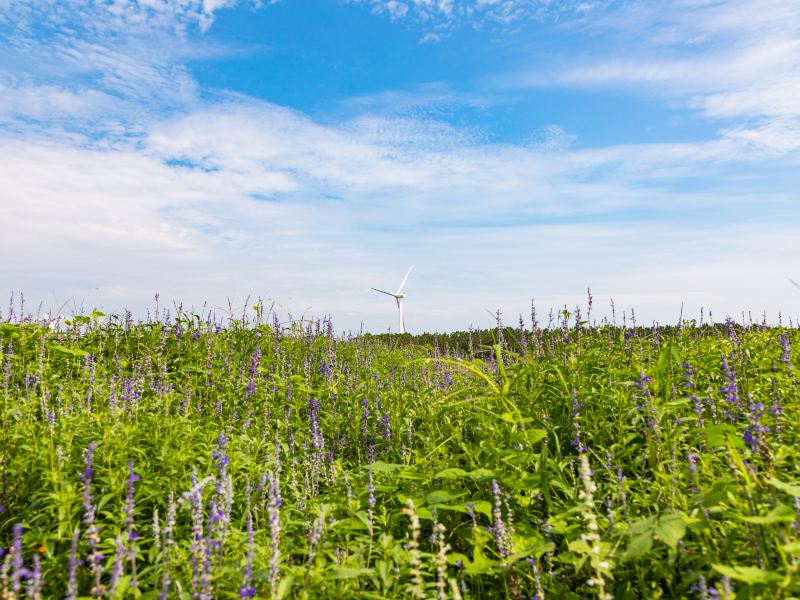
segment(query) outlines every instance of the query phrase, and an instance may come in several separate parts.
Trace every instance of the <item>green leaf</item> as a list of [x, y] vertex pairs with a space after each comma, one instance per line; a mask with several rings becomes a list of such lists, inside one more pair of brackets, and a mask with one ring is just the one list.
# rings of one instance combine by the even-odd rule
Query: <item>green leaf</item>
[[479, 547], [475, 546], [473, 549], [473, 559], [465, 565], [465, 572], [469, 575], [479, 575], [491, 572], [495, 569], [499, 562], [487, 558]]
[[721, 448], [731, 446], [740, 449], [746, 448], [744, 442], [740, 437], [736, 429], [731, 424], [712, 424], [706, 426], [704, 430], [704, 435], [708, 446], [712, 448]]
[[472, 504], [472, 511], [478, 514], [482, 514], [491, 519], [492, 513], [492, 505], [490, 502], [482, 500], [475, 500], [461, 504], [437, 504], [436, 508], [440, 510], [449, 510], [467, 514], [471, 512], [470, 508], [468, 508], [467, 504]]
[[[377, 473], [387, 473], [402, 469], [404, 469], [406, 465], [394, 463], [387, 463], [378, 461], [371, 464], [372, 470]], [[370, 467], [365, 467], [366, 470]]]
[[367, 529], [367, 526], [359, 519], [355, 517], [350, 517], [343, 519], [337, 520], [331, 527], [335, 529], [356, 530], [362, 530]]
[[547, 430], [539, 429], [536, 429], [527, 431], [527, 437], [529, 442], [533, 445], [546, 438], [548, 434]]
[[484, 468], [479, 468], [474, 470], [469, 473], [469, 477], [474, 481], [479, 482], [491, 480], [496, 478], [496, 475], [494, 471]]
[[466, 504], [471, 504], [473, 509], [475, 513], [482, 514], [488, 518], [492, 518], [492, 512], [493, 506], [489, 501], [481, 500], [473, 500]]
[[662, 541], [674, 550], [677, 546], [678, 542], [682, 539], [686, 532], [686, 524], [682, 518], [678, 515], [668, 515], [660, 517], [654, 529], [654, 531]]
[[727, 497], [728, 491], [736, 488], [735, 482], [726, 480], [724, 481], [716, 481], [711, 487], [704, 491], [702, 498], [702, 506], [709, 507], [718, 505], [721, 501]]
[[423, 506], [424, 507], [417, 507], [416, 512], [418, 517], [423, 520], [433, 520], [433, 515], [431, 511], [427, 508]]
[[637, 535], [646, 531], [651, 532], [653, 529], [656, 522], [656, 516], [651, 516], [634, 522], [629, 525], [628, 530], [628, 534], [632, 536]]
[[790, 507], [784, 504], [780, 504], [773, 508], [767, 515], [761, 516], [746, 516], [740, 517], [742, 521], [758, 524], [771, 524], [781, 522], [793, 522], [796, 517], [794, 510]]
[[430, 505], [447, 503], [464, 496], [467, 492], [463, 490], [454, 491], [442, 490], [437, 490], [430, 493], [426, 496], [426, 500]]
[[277, 595], [279, 599], [286, 597], [288, 593], [293, 585], [295, 580], [294, 576], [289, 575], [282, 578], [278, 586]]
[[507, 562], [512, 564], [530, 556], [541, 556], [545, 553], [553, 551], [556, 545], [552, 542], [537, 541], [539, 542], [526, 545], [523, 550], [507, 557]]
[[62, 353], [67, 354], [74, 356], [80, 357], [84, 357], [89, 355], [89, 353], [83, 350], [76, 348], [71, 348], [58, 344], [52, 344], [51, 347], [52, 349]]
[[771, 486], [779, 490], [783, 491], [795, 497], [800, 497], [800, 485], [787, 483], [773, 478], [769, 478], [765, 481]]
[[441, 471], [435, 475], [435, 479], [444, 479], [453, 480], [463, 478], [467, 476], [467, 472], [462, 469], [458, 468], [449, 468]]
[[374, 574], [374, 569], [368, 568], [355, 568], [335, 567], [325, 577], [326, 580], [331, 580], [352, 579], [360, 577], [371, 576]]
[[651, 530], [646, 532], [633, 536], [629, 542], [622, 556], [623, 561], [631, 560], [639, 558], [645, 555], [651, 549], [653, 544], [652, 534]]
[[783, 577], [777, 573], [770, 571], [766, 571], [756, 567], [744, 566], [729, 566], [717, 564], [712, 564], [713, 569], [722, 575], [747, 584], [764, 584], [775, 583], [783, 580]]

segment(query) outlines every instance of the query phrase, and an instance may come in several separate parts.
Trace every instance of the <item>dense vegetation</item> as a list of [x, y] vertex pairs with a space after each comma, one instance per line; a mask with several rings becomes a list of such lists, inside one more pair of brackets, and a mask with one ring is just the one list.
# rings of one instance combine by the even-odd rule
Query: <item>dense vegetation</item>
[[797, 330], [749, 323], [641, 328], [607, 323], [591, 326], [565, 312], [548, 328], [532, 324], [445, 336], [337, 336], [330, 321], [282, 325], [261, 305], [252, 318], [220, 321], [209, 315], [158, 312], [144, 323], [97, 313], [49, 323], [11, 316], [0, 327], [1, 414], [0, 465], [0, 590], [1, 597], [368, 598], [490, 598], [791, 597], [800, 595], [800, 462]]

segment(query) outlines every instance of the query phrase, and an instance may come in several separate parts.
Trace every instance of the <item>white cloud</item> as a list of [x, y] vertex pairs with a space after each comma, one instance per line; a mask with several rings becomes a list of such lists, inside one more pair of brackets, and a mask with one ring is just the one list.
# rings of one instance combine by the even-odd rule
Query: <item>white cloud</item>
[[[533, 67], [498, 78], [505, 86], [548, 86], [553, 85], [615, 88], [625, 87], [630, 91], [654, 94], [670, 102], [676, 101], [710, 119], [738, 119], [741, 123], [732, 130], [724, 129], [721, 134], [727, 138], [759, 140], [759, 146], [774, 152], [790, 152], [798, 147], [787, 140], [786, 135], [800, 126], [800, 51], [800, 4], [792, 0], [747, 0], [735, 3], [682, 0], [662, 3], [637, 2], [604, 13], [593, 21], [584, 20], [568, 25], [586, 33], [589, 40], [602, 38], [603, 48], [589, 46], [584, 52], [573, 55], [554, 71]], [[609, 35], [615, 49], [608, 51]]]
[[787, 119], [773, 119], [756, 126], [746, 126], [730, 128], [724, 131], [724, 136], [740, 143], [748, 144], [759, 150], [771, 152], [778, 155], [791, 153], [800, 150], [800, 119], [785, 118]]
[[[634, 303], [642, 319], [672, 317], [681, 299], [720, 310], [761, 305], [774, 312], [781, 306], [775, 288], [798, 258], [788, 225], [763, 236], [763, 227], [716, 224], [664, 228], [657, 223], [659, 211], [672, 221], [690, 206], [722, 211], [734, 206], [736, 198], [724, 194], [679, 192], [649, 180], [660, 170], [683, 169], [683, 178], [714, 168], [718, 151], [712, 146], [659, 145], [551, 152], [521, 147], [486, 144], [404, 144], [402, 136], [417, 137], [414, 129], [385, 138], [352, 124], [323, 125], [293, 111], [263, 103], [232, 101], [142, 125], [146, 133], [137, 147], [100, 150], [68, 142], [5, 137], [0, 144], [0, 201], [5, 216], [0, 252], [10, 256], [25, 247], [26, 262], [6, 267], [3, 280], [37, 298], [73, 296], [109, 309], [127, 306], [142, 310], [154, 291], [198, 305], [205, 299], [221, 305], [229, 294], [242, 303], [247, 293], [276, 297], [298, 313], [310, 305], [315, 314], [332, 312], [341, 326], [358, 327], [362, 319], [374, 331], [393, 324], [393, 312], [368, 294], [368, 287], [388, 284], [413, 261], [418, 267], [409, 286], [409, 327], [439, 329], [482, 323], [483, 309], [500, 306], [508, 318], [527, 309], [528, 298], [535, 295], [545, 307], [579, 301], [587, 284], [599, 295], [614, 295], [620, 305]], [[786, 199], [773, 193], [761, 199], [763, 210], [779, 209]], [[765, 287], [741, 286], [743, 273]], [[629, 225], [610, 224], [623, 217]]]
[[6, 0], [0, 4], [0, 23], [4, 20], [12, 22], [19, 27], [28, 28], [46, 26], [61, 26], [68, 24], [70, 28], [76, 28], [95, 33], [143, 28], [164, 28], [180, 32], [189, 26], [196, 26], [205, 31], [213, 24], [216, 11], [242, 4], [260, 5], [260, 0], [89, 0], [59, 0], [55, 2], [48, 0]]
[[460, 26], [470, 26], [478, 28], [493, 24], [501, 26], [506, 26], [525, 19], [554, 18], [583, 16], [603, 10], [610, 5], [611, 1], [600, 1], [588, 2], [576, 0], [563, 0], [554, 3], [549, 0], [343, 0], [351, 3], [370, 6], [374, 13], [387, 15], [392, 20], [410, 19], [434, 30], [427, 32], [420, 40], [424, 42], [438, 41], [444, 37], [444, 32]]

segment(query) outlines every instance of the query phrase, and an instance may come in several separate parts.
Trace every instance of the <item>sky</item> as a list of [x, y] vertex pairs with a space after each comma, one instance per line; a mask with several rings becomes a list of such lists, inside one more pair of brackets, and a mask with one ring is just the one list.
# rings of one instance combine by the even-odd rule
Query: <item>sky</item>
[[243, 311], [259, 296], [295, 317], [331, 315], [338, 330], [396, 331], [395, 301], [369, 288], [395, 289], [411, 264], [405, 309], [409, 332], [489, 327], [498, 308], [509, 326], [529, 317], [532, 299], [546, 323], [548, 310], [585, 305], [591, 288], [594, 318], [634, 308], [638, 323], [672, 323], [711, 310], [716, 321], [748, 311], [771, 322], [800, 316], [800, 293], [786, 278], [800, 279], [800, 9], [797, 0], [279, 0], [0, 0], [0, 293], [24, 292], [28, 311], [130, 310], [142, 317], [159, 293], [161, 304]]

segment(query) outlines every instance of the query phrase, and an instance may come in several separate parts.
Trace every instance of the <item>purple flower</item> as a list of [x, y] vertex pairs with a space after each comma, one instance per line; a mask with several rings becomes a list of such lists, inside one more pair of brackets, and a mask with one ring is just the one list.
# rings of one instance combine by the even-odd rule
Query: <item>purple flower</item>
[[780, 344], [782, 351], [780, 358], [780, 361], [787, 366], [791, 366], [791, 345], [789, 341], [788, 337], [785, 333], [781, 333], [778, 337], [778, 343]]
[[242, 574], [242, 582], [239, 591], [240, 598], [250, 598], [255, 596], [256, 589], [252, 584], [253, 572], [253, 568], [255, 557], [255, 550], [253, 520], [252, 513], [250, 509], [250, 488], [248, 483], [247, 490], [247, 536], [248, 542], [247, 549], [246, 562]]
[[511, 554], [511, 537], [502, 514], [502, 492], [496, 480], [492, 480], [492, 486], [494, 501], [494, 507], [492, 513], [493, 519], [491, 527], [486, 529], [492, 533], [499, 553], [502, 559], [504, 559]]
[[212, 460], [218, 473], [217, 479], [215, 484], [215, 488], [218, 494], [222, 494], [224, 490], [224, 486], [227, 478], [227, 466], [229, 463], [229, 458], [227, 454], [227, 445], [228, 441], [224, 429], [221, 430], [217, 440], [217, 448], [212, 451]]
[[127, 526], [127, 534], [126, 545], [127, 543], [126, 555], [131, 564], [132, 575], [131, 586], [133, 588], [139, 587], [136, 578], [136, 560], [137, 550], [135, 545], [135, 541], [138, 537], [135, 527], [135, 493], [134, 486], [135, 482], [140, 480], [140, 475], [134, 472], [134, 461], [128, 462], [128, 478], [126, 482], [127, 493], [126, 497], [125, 516], [124, 524]]
[[95, 524], [96, 507], [93, 502], [91, 487], [93, 472], [93, 460], [96, 444], [92, 442], [88, 446], [84, 454], [85, 468], [80, 478], [84, 486], [83, 497], [83, 507], [84, 511], [83, 522], [86, 526], [85, 534], [89, 552], [87, 560], [95, 581], [91, 592], [93, 597], [99, 597], [103, 595], [103, 588], [101, 582], [103, 555], [96, 550], [100, 540], [99, 529]]
[[577, 401], [577, 391], [573, 389], [571, 398], [572, 416], [572, 423], [575, 438], [569, 443], [580, 452], [588, 452], [588, 447], [581, 442], [581, 433], [579, 420], [580, 414], [580, 408], [584, 407], [586, 404]]
[[697, 417], [696, 427], [700, 428], [704, 427], [703, 417], [704, 411], [702, 403], [698, 397], [694, 393], [696, 386], [694, 380], [694, 376], [698, 373], [697, 369], [687, 362], [684, 362], [679, 365], [684, 369], [683, 380], [680, 386], [686, 390], [685, 396], [691, 400], [693, 409]]
[[310, 419], [312, 442], [314, 448], [318, 453], [323, 451], [324, 447], [324, 438], [320, 432], [319, 421], [319, 412], [320, 406], [318, 401], [313, 397], [310, 402]]
[[689, 471], [692, 473], [697, 473], [697, 460], [700, 458], [696, 454], [690, 453], [687, 455], [687, 459], [689, 467]]
[[642, 392], [637, 401], [637, 411], [643, 414], [647, 426], [651, 429], [657, 432], [658, 426], [656, 411], [648, 384], [652, 382], [651, 378], [641, 371], [634, 385]]
[[280, 546], [280, 508], [282, 504], [279, 482], [277, 475], [270, 472], [268, 474], [269, 485], [267, 513], [268, 513], [270, 533], [270, 546], [271, 552], [269, 564], [269, 582], [273, 590], [277, 590], [279, 570], [280, 554], [279, 550]]
[[35, 599], [41, 598], [42, 578], [41, 564], [38, 554], [34, 554], [32, 559], [33, 565], [33, 569], [28, 574], [29, 576], [26, 593], [28, 598]]
[[68, 570], [68, 578], [66, 600], [76, 600], [78, 590], [77, 583], [77, 569], [80, 565], [82, 561], [77, 558], [77, 547], [80, 534], [80, 529], [76, 527], [71, 540]]
[[126, 553], [125, 545], [121, 537], [117, 536], [115, 543], [116, 550], [109, 584], [109, 593], [112, 597], [120, 580], [124, 574], [124, 560]]
[[211, 560], [209, 554], [208, 541], [204, 534], [203, 488], [214, 480], [210, 477], [197, 482], [194, 472], [192, 478], [193, 484], [191, 489], [183, 494], [183, 500], [190, 505], [192, 524], [192, 538], [193, 544], [191, 548], [192, 553], [191, 560], [193, 597], [205, 600], [211, 598]]
[[374, 494], [376, 490], [373, 481], [373, 468], [370, 464], [368, 474], [368, 484], [367, 488], [368, 494], [368, 509], [367, 511], [370, 535], [372, 535], [374, 527], [374, 509], [376, 505], [376, 499]]
[[737, 375], [730, 366], [727, 358], [724, 358], [722, 363], [726, 385], [720, 390], [725, 396], [727, 406], [725, 415], [729, 422], [735, 421], [740, 410], [741, 406], [739, 395], [737, 380]]
[[18, 523], [13, 526], [13, 538], [12, 547], [14, 552], [13, 559], [13, 566], [11, 582], [11, 590], [15, 593], [15, 597], [20, 597], [21, 583], [22, 579], [28, 575], [27, 571], [24, 567], [23, 558], [22, 537], [23, 525]]
[[126, 500], [125, 513], [126, 517], [124, 523], [128, 528], [129, 533], [128, 536], [129, 540], [134, 539], [133, 535], [135, 504], [135, 493], [134, 484], [141, 479], [140, 475], [134, 472], [134, 461], [129, 461], [127, 466], [128, 468], [128, 477], [126, 481], [126, 487], [127, 491]]

